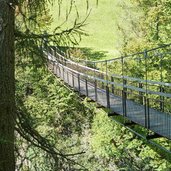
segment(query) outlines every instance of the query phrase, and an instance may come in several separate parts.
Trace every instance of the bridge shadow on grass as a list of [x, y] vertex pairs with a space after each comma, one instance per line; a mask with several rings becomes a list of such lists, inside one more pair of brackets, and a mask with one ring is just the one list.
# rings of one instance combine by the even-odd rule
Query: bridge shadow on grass
[[91, 48], [83, 47], [60, 47], [60, 50], [72, 56], [72, 57], [86, 60], [90, 60], [94, 61], [98, 60], [107, 59], [107, 57], [108, 51], [98, 51]]

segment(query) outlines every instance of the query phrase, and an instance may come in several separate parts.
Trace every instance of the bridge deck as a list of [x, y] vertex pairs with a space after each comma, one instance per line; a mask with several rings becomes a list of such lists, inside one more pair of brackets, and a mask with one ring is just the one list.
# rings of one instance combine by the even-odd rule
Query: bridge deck
[[[168, 114], [151, 108], [147, 108], [147, 107], [143, 105], [128, 99], [124, 102], [122, 98], [111, 93], [109, 93], [110, 109], [113, 112], [123, 116], [134, 122], [147, 128], [160, 135], [168, 138], [171, 139], [171, 115]], [[77, 74], [66, 69], [64, 66], [56, 64], [57, 65], [53, 66], [53, 73], [62, 79], [69, 85], [78, 91], [82, 94], [89, 97], [90, 98], [95, 101], [99, 104], [105, 107], [108, 107], [107, 100], [107, 94], [105, 89], [96, 88], [95, 84], [82, 78], [79, 78]], [[125, 103], [125, 108], [123, 107], [124, 105], [123, 103]]]

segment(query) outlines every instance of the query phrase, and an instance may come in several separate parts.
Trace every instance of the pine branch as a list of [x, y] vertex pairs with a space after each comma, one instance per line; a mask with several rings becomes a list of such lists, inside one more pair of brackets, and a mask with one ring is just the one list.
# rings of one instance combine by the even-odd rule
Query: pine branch
[[17, 112], [17, 116], [18, 118], [16, 130], [22, 137], [33, 145], [41, 149], [51, 155], [54, 159], [54, 160], [58, 159], [59, 160], [60, 158], [66, 160], [66, 161], [71, 163], [74, 165], [75, 165], [79, 166], [85, 170], [87, 170], [84, 166], [78, 163], [72, 159], [71, 159], [67, 157], [71, 157], [83, 154], [86, 152], [81, 152], [70, 154], [65, 154], [60, 151], [61, 150], [56, 149], [56, 147], [52, 146], [47, 139], [43, 137], [35, 130], [32, 127], [29, 123], [28, 113], [27, 115], [23, 113], [24, 112], [18, 110]]

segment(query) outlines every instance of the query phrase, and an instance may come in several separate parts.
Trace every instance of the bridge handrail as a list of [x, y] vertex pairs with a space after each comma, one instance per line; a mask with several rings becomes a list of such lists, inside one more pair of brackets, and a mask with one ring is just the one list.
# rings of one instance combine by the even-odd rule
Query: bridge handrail
[[141, 52], [135, 53], [132, 54], [119, 57], [106, 60], [93, 61], [89, 60], [82, 60], [84, 59], [78, 61], [93, 63], [96, 63], [109, 62], [123, 58], [125, 58], [137, 55], [144, 55], [144, 53], [146, 53], [159, 49], [166, 47], [171, 46], [171, 43], [168, 44], [162, 45], [155, 48], [149, 49], [145, 49], [145, 50]]
[[[76, 62], [66, 58], [60, 54], [56, 52], [57, 56], [58, 55], [65, 60], [66, 63], [71, 64], [76, 64], [74, 65], [79, 66], [85, 69], [92, 70], [90, 71], [95, 71], [100, 73], [104, 73], [105, 74], [104, 72], [97, 70], [87, 66], [82, 65]], [[54, 55], [50, 54], [47, 55], [49, 55], [56, 59], [56, 57]]]
[[117, 83], [109, 81], [108, 83], [112, 85], [115, 85], [121, 87], [130, 89], [136, 91], [144, 93], [157, 95], [165, 97], [171, 98], [171, 94], [170, 93], [158, 92], [150, 90], [142, 89], [144, 88], [139, 88], [135, 86], [128, 85], [121, 83]]
[[116, 74], [115, 74], [110, 75], [116, 78], [120, 78], [125, 79], [132, 81], [136, 81], [140, 83], [147, 83], [155, 85], [159, 85], [171, 87], [171, 83], [160, 82], [158, 81], [149, 80], [145, 80], [138, 78], [126, 76], [122, 75], [124, 76]]
[[90, 79], [95, 80], [102, 82], [106, 84], [109, 84], [124, 88], [126, 88], [136, 91], [144, 93], [152, 94], [161, 96], [171, 98], [171, 94], [169, 93], [159, 92], [148, 90], [141, 88], [139, 88], [135, 86], [127, 85], [122, 83], [118, 83], [110, 81], [109, 81], [93, 76], [82, 73], [79, 72], [68, 67], [61, 64], [56, 61], [50, 60], [53, 62], [54, 62], [58, 65], [68, 70], [73, 73], [78, 74], [78, 75], [86, 77]]
[[[87, 65], [83, 63], [82, 65], [72, 61], [72, 60], [67, 61], [63, 56], [59, 56], [56, 58], [48, 52], [46, 56], [48, 69], [50, 69], [54, 75], [58, 77], [71, 87], [78, 92], [80, 96], [83, 95], [91, 99], [96, 102], [100, 105], [110, 110], [109, 116], [111, 116], [116, 113], [116, 114], [121, 115], [124, 120], [128, 120], [127, 124], [134, 123], [143, 126], [146, 130], [155, 133], [153, 134], [147, 135], [147, 139], [154, 138], [161, 136], [171, 139], [171, 136], [169, 131], [171, 126], [170, 121], [171, 117], [170, 116], [171, 111], [170, 107], [171, 93], [170, 91], [171, 83], [164, 83], [163, 80], [167, 79], [169, 82], [169, 78], [166, 78], [169, 73], [170, 68], [169, 64], [170, 60], [170, 56], [163, 54], [168, 50], [170, 54], [170, 48], [164, 49], [148, 54], [149, 62], [147, 61], [147, 57], [145, 53], [143, 57], [144, 61], [140, 63], [137, 60], [130, 69], [129, 66], [133, 63], [128, 63], [123, 60], [119, 61], [122, 63], [113, 63], [113, 66], [105, 64], [105, 66], [101, 65]], [[138, 68], [134, 67], [135, 65], [140, 66], [139, 73], [140, 74], [133, 72]], [[133, 58], [129, 58], [132, 60], [140, 59], [141, 56], [136, 56]], [[153, 76], [159, 80], [153, 81]], [[95, 67], [100, 67], [101, 72]], [[152, 65], [152, 68], [148, 68], [148, 65]], [[115, 74], [112, 74], [116, 67], [116, 70]], [[156, 58], [155, 55], [159, 55], [159, 58]], [[152, 69], [156, 69], [154, 73]], [[134, 78], [135, 75], [138, 78]], [[161, 64], [166, 64], [164, 66]], [[82, 67], [86, 69], [80, 68]]]
[[[126, 79], [132, 81], [136, 81], [142, 83], [146, 83], [155, 85], [159, 85], [164, 86], [171, 87], [171, 83], [160, 82], [158, 81], [149, 80], [145, 80], [138, 78], [126, 76], [125, 75], [111, 74], [108, 73], [108, 76], [111, 76], [117, 78]], [[100, 73], [101, 74], [106, 75], [106, 73], [102, 71], [95, 69], [92, 68], [87, 66], [82, 65], [71, 60], [67, 59], [58, 53], [57, 53], [60, 57], [72, 64], [76, 64], [74, 65], [79, 66], [85, 69], [91, 70], [91, 71]], [[56, 59], [54, 55], [50, 54], [47, 54], [54, 58]]]

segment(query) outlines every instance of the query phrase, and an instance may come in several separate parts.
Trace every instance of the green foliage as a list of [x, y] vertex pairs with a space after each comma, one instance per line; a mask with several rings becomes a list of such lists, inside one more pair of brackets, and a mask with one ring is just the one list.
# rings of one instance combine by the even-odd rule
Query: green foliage
[[[40, 55], [42, 55], [38, 46], [42, 46], [43, 38], [47, 38], [58, 45], [62, 45], [69, 42], [76, 44], [80, 39], [79, 35], [84, 33], [80, 29], [84, 23], [79, 22], [79, 18], [85, 18], [89, 10], [85, 10], [84, 16], [79, 16], [76, 7], [72, 6], [76, 20], [71, 19], [72, 23], [68, 23], [56, 28], [55, 33], [51, 33], [49, 26], [52, 20], [48, 10], [43, 10], [43, 13], [38, 13], [45, 7], [39, 2], [34, 1], [33, 4], [34, 10], [30, 13], [31, 8], [30, 3], [27, 10], [23, 9], [26, 15], [29, 20], [21, 25], [25, 18], [21, 13], [18, 17], [16, 28], [17, 26], [18, 31], [16, 31], [17, 39], [17, 54], [16, 85], [17, 105], [27, 113], [29, 120], [29, 124], [59, 150], [65, 153], [75, 153], [85, 151], [86, 153], [71, 158], [86, 166], [88, 170], [94, 171], [99, 170], [131, 170], [169, 170], [171, 166], [170, 162], [163, 158], [157, 153], [155, 148], [150, 146], [145, 142], [139, 139], [123, 127], [120, 126], [107, 117], [106, 113], [95, 109], [85, 101], [81, 102], [76, 94], [70, 91], [43, 66], [44, 62]], [[156, 1], [144, 1], [140, 2], [135, 0], [131, 1], [117, 1], [113, 3], [117, 6], [112, 8], [113, 2], [102, 1], [103, 3], [99, 2], [99, 6], [97, 14], [103, 19], [104, 23], [100, 21], [100, 29], [95, 29], [94, 24], [98, 23], [95, 17], [90, 17], [91, 26], [87, 26], [92, 32], [96, 31], [100, 40], [97, 45], [92, 37], [91, 44], [87, 44], [87, 39], [82, 44], [88, 46], [97, 46], [94, 48], [108, 49], [108, 42], [113, 36], [111, 29], [113, 24], [109, 27], [108, 17], [115, 19], [117, 26], [115, 38], [122, 38], [117, 41], [122, 46], [122, 53], [125, 54], [148, 48], [156, 44], [169, 41], [170, 29], [169, 17], [164, 14], [170, 14], [169, 1], [161, 1], [156, 6]], [[54, 170], [56, 162], [52, 158], [52, 156], [29, 143], [19, 138], [15, 145], [24, 156], [18, 156], [21, 162], [24, 158], [25, 163], [21, 164], [20, 170]], [[144, 78], [144, 64], [134, 60], [126, 61], [125, 70], [127, 75]], [[156, 80], [159, 76], [159, 61], [153, 58], [149, 60], [150, 66], [148, 69], [148, 77]], [[90, 50], [84, 49], [86, 51], [83, 55], [81, 50], [72, 52], [79, 56], [81, 54], [83, 59], [88, 51], [93, 57], [102, 58], [105, 54], [94, 53]], [[170, 67], [166, 59], [165, 62], [163, 72], [164, 79], [168, 80], [171, 76], [166, 70]], [[63, 15], [60, 10], [67, 4], [58, 1], [60, 7], [57, 10], [59, 18], [64, 21]], [[118, 68], [115, 72], [121, 75], [121, 64], [115, 61], [114, 66]], [[64, 168], [68, 167], [66, 162], [56, 164]], [[47, 37], [43, 30], [48, 30], [50, 33]], [[112, 14], [115, 7], [119, 13]], [[77, 6], [82, 6], [82, 2], [76, 2]], [[70, 166], [69, 170], [79, 168]], [[110, 70], [113, 71], [113, 66], [109, 65]], [[165, 142], [165, 146], [169, 146], [169, 142]], [[108, 36], [100, 36], [105, 34], [109, 32]], [[70, 21], [69, 15], [65, 20]], [[67, 5], [68, 11], [65, 13], [70, 14], [68, 6]], [[129, 19], [123, 23], [125, 17]], [[21, 59], [21, 55], [23, 56], [24, 51], [25, 57]], [[21, 1], [21, 7], [25, 2]], [[37, 2], [40, 8], [37, 10]], [[70, 25], [72, 29], [66, 29]], [[91, 5], [85, 1], [87, 6]], [[106, 45], [103, 39], [107, 40]], [[110, 5], [110, 10], [106, 7]], [[71, 33], [71, 37], [66, 37]], [[77, 41], [75, 35], [79, 37]], [[31, 166], [26, 163], [31, 162]], [[160, 27], [156, 26], [160, 23]], [[149, 23], [152, 23], [149, 28]], [[101, 12], [103, 8], [104, 13]], [[88, 42], [90, 42], [90, 35]], [[122, 12], [121, 16], [118, 15]]]
[[[127, 27], [123, 26], [125, 25], [121, 26], [122, 32], [122, 34], [124, 38], [124, 44], [125, 44], [123, 49], [124, 53], [133, 53], [137, 51], [141, 51], [146, 48], [150, 49], [152, 47], [163, 44], [170, 43], [170, 29], [169, 29], [171, 26], [169, 20], [170, 22], [170, 12], [171, 14], [170, 6], [170, 2], [166, 0], [162, 1], [154, 1], [156, 0], [150, 1], [143, 0], [141, 1], [135, 0], [131, 0], [132, 8], [127, 10], [130, 14], [129, 24], [129, 28], [134, 28], [129, 32], [132, 34], [126, 33], [127, 29]], [[127, 5], [124, 7], [126, 8], [129, 6]], [[137, 16], [136, 18], [135, 20], [135, 16]], [[139, 32], [136, 34], [134, 33]]]
[[116, 150], [111, 141], [112, 141], [113, 135], [115, 135], [115, 131], [114, 126], [111, 120], [107, 117], [106, 113], [99, 111], [97, 111], [97, 113], [93, 120], [92, 126], [92, 130], [91, 144], [92, 148], [95, 152], [96, 157], [97, 156], [100, 156], [105, 158], [109, 158], [116, 154]]
[[[19, 109], [25, 113], [26, 117], [30, 119], [27, 120], [28, 124], [42, 136], [47, 140], [60, 151], [64, 154], [71, 154], [80, 152], [81, 153], [85, 150], [81, 148], [81, 139], [83, 135], [85, 125], [89, 125], [89, 123], [92, 117], [90, 114], [91, 110], [87, 110], [87, 108], [79, 99], [77, 95], [65, 87], [63, 83], [58, 80], [43, 66], [31, 65], [27, 65], [27, 67], [21, 67], [26, 65], [29, 60], [24, 59], [17, 64], [16, 73], [16, 89], [17, 105]], [[52, 156], [47, 153], [39, 148], [21, 138], [20, 142], [16, 141], [16, 148], [20, 151], [21, 149], [23, 156], [18, 155], [17, 160], [21, 161], [25, 158], [26, 163], [22, 164], [20, 170], [24, 170], [24, 168], [35, 170], [39, 166], [39, 170], [47, 170], [48, 166], [50, 170], [54, 170], [56, 163], [53, 161]], [[69, 163], [63, 162], [62, 167], [59, 163], [58, 166], [65, 168], [68, 167]], [[78, 156], [75, 156], [74, 160], [78, 160]], [[69, 168], [74, 168], [73, 163]], [[31, 166], [27, 164], [27, 162], [31, 162]], [[22, 146], [28, 147], [23, 149]], [[18, 169], [21, 165], [17, 165]], [[25, 134], [28, 135], [27, 131]], [[32, 157], [34, 160], [32, 161]]]
[[[161, 153], [156, 152], [154, 147], [153, 146], [149, 146], [147, 142], [146, 142], [141, 139], [137, 139], [137, 137], [133, 134], [129, 132], [126, 128], [120, 126], [110, 119], [107, 116], [104, 112], [97, 110], [97, 112], [93, 120], [92, 127], [92, 132], [91, 137], [90, 144], [92, 147], [93, 152], [98, 159], [108, 160], [108, 163], [110, 163], [110, 159], [116, 165], [119, 170], [131, 170], [129, 171], [136, 170], [142, 170], [142, 169], [147, 171], [150, 170], [168, 170], [171, 168], [171, 164], [168, 157], [168, 160], [163, 158], [164, 157], [160, 155]], [[167, 144], [165, 140], [163, 141]], [[107, 164], [106, 167], [108, 167]]]

